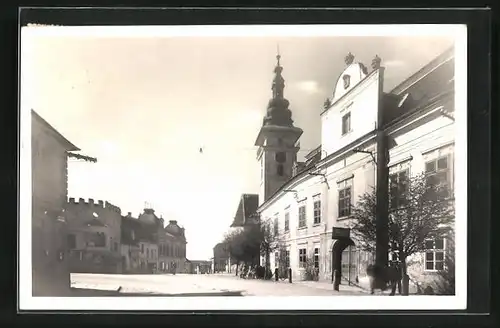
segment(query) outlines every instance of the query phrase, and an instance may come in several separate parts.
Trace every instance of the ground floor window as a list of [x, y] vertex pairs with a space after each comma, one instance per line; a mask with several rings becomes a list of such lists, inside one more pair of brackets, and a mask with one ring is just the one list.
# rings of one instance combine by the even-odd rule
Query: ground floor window
[[307, 259], [306, 248], [301, 248], [303, 249], [299, 249], [299, 267], [304, 268], [306, 267]]
[[286, 268], [290, 268], [290, 251], [288, 250], [286, 250], [285, 255], [285, 266]]
[[426, 246], [425, 261], [425, 271], [436, 271], [443, 270], [444, 268], [445, 246], [443, 238], [439, 238], [432, 240], [427, 240], [425, 246]]
[[317, 246], [314, 250], [314, 268], [319, 269], [319, 249]]
[[275, 252], [275, 267], [279, 267], [279, 253], [277, 252]]

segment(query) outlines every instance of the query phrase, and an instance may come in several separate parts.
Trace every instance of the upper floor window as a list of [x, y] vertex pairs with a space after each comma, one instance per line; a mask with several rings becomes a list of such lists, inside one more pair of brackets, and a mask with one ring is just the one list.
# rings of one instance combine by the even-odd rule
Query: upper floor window
[[307, 202], [303, 201], [299, 204], [298, 210], [299, 210], [298, 216], [299, 218], [298, 224], [298, 228], [302, 228], [306, 226], [306, 203]]
[[277, 235], [279, 234], [279, 214], [275, 214], [274, 223], [274, 234]]
[[313, 223], [315, 224], [319, 224], [321, 221], [321, 196], [319, 195], [317, 195], [313, 197], [314, 216], [314, 220]]
[[444, 269], [445, 247], [445, 240], [442, 238], [436, 238], [438, 239], [427, 240], [425, 244], [426, 251], [425, 254], [425, 270], [430, 271], [439, 271]]
[[426, 178], [426, 182], [430, 185], [439, 187], [441, 189], [445, 196], [448, 196], [451, 188], [451, 170], [450, 155], [445, 155], [426, 162], [425, 168]]
[[351, 114], [350, 112], [343, 115], [342, 120], [342, 135], [344, 135], [351, 131]]
[[409, 186], [409, 168], [393, 172], [389, 174], [389, 209], [396, 209], [405, 206], [407, 193]]
[[352, 178], [349, 178], [338, 183], [338, 218], [346, 217], [351, 214], [351, 209], [352, 187]]
[[287, 232], [289, 231], [289, 221], [290, 215], [288, 207], [285, 212], [284, 219], [284, 231]]

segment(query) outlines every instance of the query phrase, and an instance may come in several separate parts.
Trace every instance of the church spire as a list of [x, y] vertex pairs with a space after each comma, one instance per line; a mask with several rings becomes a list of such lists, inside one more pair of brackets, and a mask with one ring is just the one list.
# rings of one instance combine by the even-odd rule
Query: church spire
[[275, 76], [273, 80], [272, 88], [273, 94], [273, 98], [278, 98], [282, 99], [284, 96], [284, 89], [285, 85], [284, 83], [284, 79], [281, 74], [283, 70], [283, 68], [280, 64], [281, 54], [280, 56], [279, 48], [279, 44], [277, 47], [277, 54], [276, 58], [277, 60], [277, 64], [274, 70]]
[[291, 118], [292, 114], [289, 108], [289, 102], [284, 96], [285, 81], [282, 75], [283, 68], [280, 63], [281, 55], [279, 51], [279, 46], [278, 46], [276, 55], [277, 63], [274, 69], [274, 73], [275, 73], [272, 84], [272, 97], [268, 104], [267, 113], [263, 121], [263, 125], [293, 126], [293, 121]]

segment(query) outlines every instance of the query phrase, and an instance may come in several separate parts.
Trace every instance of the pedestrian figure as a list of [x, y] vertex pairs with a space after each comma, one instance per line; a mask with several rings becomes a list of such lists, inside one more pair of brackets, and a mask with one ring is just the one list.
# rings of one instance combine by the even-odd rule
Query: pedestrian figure
[[372, 264], [368, 265], [367, 270], [367, 274], [370, 279], [370, 286], [371, 294], [374, 294], [374, 289], [380, 289], [383, 293], [390, 285], [391, 289], [391, 296], [395, 295], [396, 287], [401, 295], [401, 272], [399, 268], [399, 265], [391, 261], [387, 267], [381, 267]]

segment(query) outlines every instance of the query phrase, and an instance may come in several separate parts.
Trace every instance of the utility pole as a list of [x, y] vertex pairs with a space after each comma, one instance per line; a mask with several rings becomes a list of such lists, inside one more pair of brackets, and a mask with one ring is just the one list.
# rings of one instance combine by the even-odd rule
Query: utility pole
[[388, 184], [389, 172], [387, 162], [388, 164], [388, 141], [384, 130], [380, 129], [377, 133], [377, 169], [376, 192], [376, 251], [375, 264], [381, 268], [387, 266], [388, 260], [389, 237], [388, 214], [389, 188]]
[[[389, 204], [389, 171], [388, 167], [389, 159], [389, 146], [388, 137], [384, 128], [385, 127], [383, 86], [384, 74], [384, 68], [380, 66], [380, 59], [377, 55], [372, 63], [372, 67], [379, 70], [379, 98], [377, 124], [376, 139], [377, 146], [376, 177], [376, 244], [375, 265], [380, 269], [387, 267], [388, 263], [389, 237], [388, 202]], [[386, 284], [383, 280], [379, 279], [384, 277], [375, 277], [377, 282]]]

